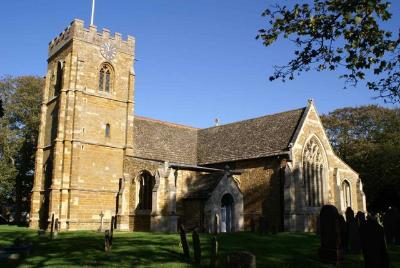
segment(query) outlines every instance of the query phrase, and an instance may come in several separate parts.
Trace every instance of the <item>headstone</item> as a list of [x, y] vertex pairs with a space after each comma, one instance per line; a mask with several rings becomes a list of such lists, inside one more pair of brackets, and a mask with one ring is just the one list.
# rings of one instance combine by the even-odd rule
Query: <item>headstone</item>
[[234, 268], [255, 268], [256, 266], [256, 257], [252, 253], [244, 251], [239, 251], [241, 252], [234, 252], [227, 254], [227, 267]]
[[196, 265], [201, 263], [201, 246], [200, 242], [199, 235], [196, 229], [194, 229], [192, 233], [193, 248], [194, 252], [194, 257]]
[[266, 217], [262, 216], [260, 216], [259, 219], [259, 231], [261, 235], [264, 235], [268, 233], [268, 225]]
[[347, 235], [347, 243], [349, 252], [355, 254], [359, 254], [361, 251], [361, 240], [358, 226], [357, 225], [355, 217], [354, 219], [354, 214], [353, 210], [349, 207], [346, 211], [346, 215]]
[[54, 215], [53, 213], [51, 219], [50, 234], [50, 238], [53, 239], [54, 237]]
[[366, 223], [365, 214], [363, 212], [359, 211], [359, 213], [358, 211], [355, 217], [358, 228], [359, 227], [365, 223]]
[[210, 263], [210, 267], [215, 268], [213, 267], [217, 267], [218, 253], [218, 242], [216, 237], [215, 235], [212, 239], [211, 256]]
[[220, 233], [219, 232], [219, 218], [217, 214], [215, 214], [214, 219], [213, 230], [214, 234]]
[[100, 232], [102, 232], [104, 227], [104, 214], [102, 210], [100, 214], [99, 213], [100, 219], [100, 226], [98, 230]]
[[110, 246], [112, 246], [113, 240], [113, 234], [115, 223], [115, 218], [113, 215], [111, 218], [110, 234]]
[[390, 207], [383, 217], [383, 222], [384, 230], [386, 238], [386, 242], [389, 244], [400, 244], [400, 233], [399, 235], [400, 229], [400, 216], [399, 212], [396, 208], [392, 208]]
[[338, 212], [335, 206], [331, 205], [325, 205], [321, 208], [319, 220], [320, 218], [320, 242], [319, 255], [321, 260], [332, 263], [336, 264], [340, 263], [343, 255], [342, 248], [343, 244], [342, 239], [341, 225], [342, 225]]
[[190, 259], [189, 248], [189, 247], [186, 236], [186, 232], [183, 225], [180, 225], [179, 230], [180, 228], [180, 236], [182, 248], [183, 248], [184, 258], [188, 260]]
[[256, 224], [253, 216], [250, 221], [250, 225], [251, 231], [252, 232], [254, 233], [256, 230]]
[[104, 244], [104, 248], [105, 252], [108, 252], [111, 248], [112, 244], [111, 246], [110, 239], [111, 241], [110, 235], [110, 231], [108, 230], [105, 231]]
[[389, 262], [387, 250], [384, 235], [384, 231], [382, 227], [373, 218], [369, 217], [365, 224], [362, 224], [360, 228], [362, 240], [362, 244], [365, 267], [389, 268]]
[[56, 218], [54, 224], [54, 229], [53, 236], [55, 239], [58, 235], [60, 222], [59, 224], [59, 222], [58, 218]]
[[343, 215], [339, 214], [339, 225], [340, 239], [340, 243], [339, 247], [345, 252], [346, 252], [348, 247], [348, 243], [347, 236], [348, 238], [347, 229], [347, 225], [345, 219]]

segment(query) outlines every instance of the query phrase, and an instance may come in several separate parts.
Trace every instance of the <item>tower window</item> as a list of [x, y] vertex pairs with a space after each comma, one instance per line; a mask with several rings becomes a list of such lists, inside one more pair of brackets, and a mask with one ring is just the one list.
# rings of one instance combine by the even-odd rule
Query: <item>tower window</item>
[[105, 132], [105, 137], [110, 137], [110, 130], [111, 132], [110, 128], [110, 124], [107, 123], [106, 125]]
[[107, 63], [101, 66], [99, 73], [99, 91], [103, 91], [108, 93], [111, 91], [112, 79], [113, 79], [112, 74], [112, 66]]
[[57, 64], [56, 79], [54, 87], [54, 96], [60, 95], [59, 94], [62, 88], [63, 80], [63, 67], [61, 62], [58, 62]]

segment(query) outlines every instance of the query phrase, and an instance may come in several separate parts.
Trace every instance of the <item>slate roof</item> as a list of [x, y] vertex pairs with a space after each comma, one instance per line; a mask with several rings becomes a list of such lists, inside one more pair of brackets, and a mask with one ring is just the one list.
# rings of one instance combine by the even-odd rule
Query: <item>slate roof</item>
[[213, 191], [221, 180], [225, 174], [218, 172], [215, 173], [203, 174], [196, 180], [191, 184], [187, 194], [183, 197], [186, 199], [208, 199], [211, 195]]
[[135, 116], [134, 123], [134, 152], [136, 157], [164, 161], [187, 164], [202, 165], [227, 162], [264, 157], [286, 151], [299, 124], [306, 108], [303, 108], [289, 111], [214, 127], [203, 129], [199, 129], [160, 121], [143, 117]]

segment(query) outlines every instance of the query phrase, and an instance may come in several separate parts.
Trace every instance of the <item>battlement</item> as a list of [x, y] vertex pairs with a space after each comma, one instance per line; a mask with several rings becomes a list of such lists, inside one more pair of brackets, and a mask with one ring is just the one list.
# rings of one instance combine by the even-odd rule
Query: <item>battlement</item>
[[112, 36], [110, 34], [110, 30], [104, 28], [101, 33], [97, 31], [97, 26], [93, 25], [89, 26], [89, 28], [84, 28], [84, 21], [79, 19], [74, 19], [68, 27], [49, 43], [48, 56], [50, 58], [60, 50], [61, 48], [74, 39], [80, 40], [98, 45], [100, 45], [106, 42], [111, 42], [114, 44], [118, 51], [134, 55], [134, 49], [135, 41], [134, 37], [128, 35], [126, 40], [123, 40], [122, 35], [117, 32]]

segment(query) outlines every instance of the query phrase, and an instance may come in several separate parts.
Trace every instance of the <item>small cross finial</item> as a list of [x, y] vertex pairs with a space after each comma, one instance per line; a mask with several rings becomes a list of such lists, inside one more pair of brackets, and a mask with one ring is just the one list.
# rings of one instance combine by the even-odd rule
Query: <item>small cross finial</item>
[[91, 21], [90, 25], [92, 26], [94, 23], [94, 18], [95, 4], [95, 0], [92, 0], [92, 6], [91, 17]]

